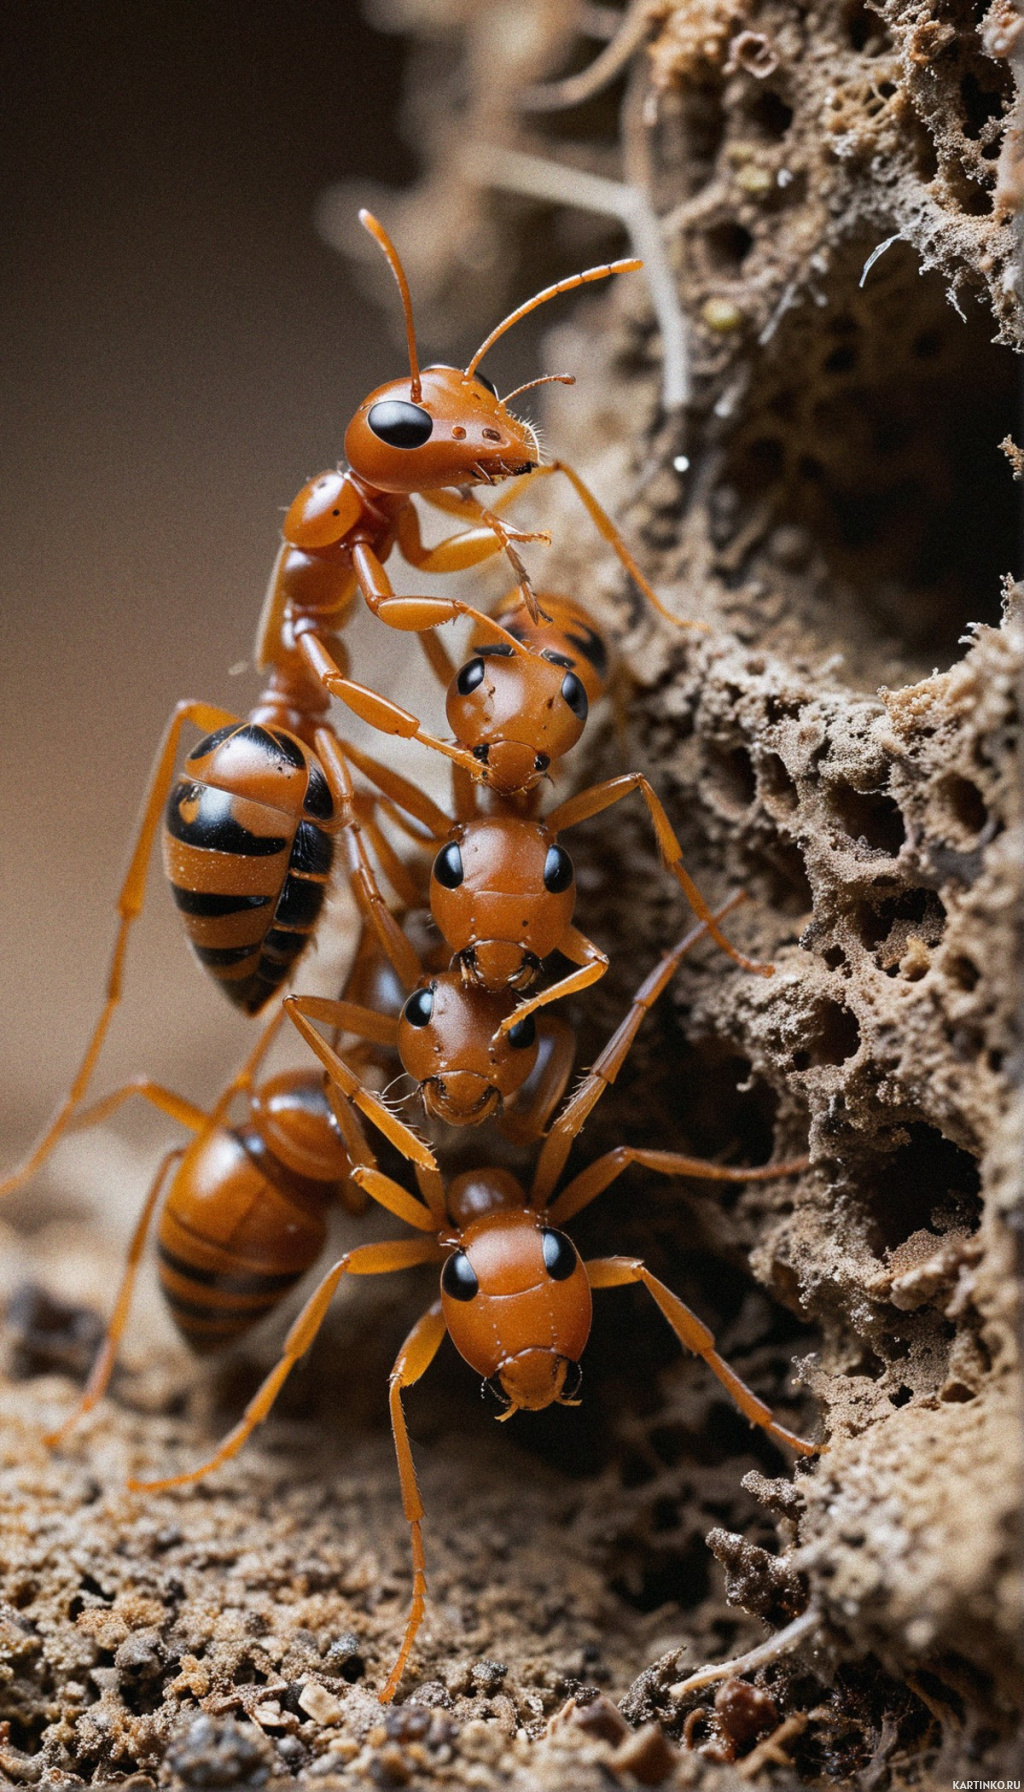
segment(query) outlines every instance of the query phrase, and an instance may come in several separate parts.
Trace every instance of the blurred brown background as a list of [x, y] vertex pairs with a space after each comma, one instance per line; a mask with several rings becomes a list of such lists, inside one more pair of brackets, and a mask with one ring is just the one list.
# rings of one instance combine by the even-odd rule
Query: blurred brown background
[[[254, 675], [229, 673], [248, 654], [283, 510], [305, 478], [340, 457], [345, 421], [368, 387], [396, 371], [387, 315], [358, 292], [343, 261], [316, 239], [312, 211], [324, 183], [348, 177], [400, 185], [416, 168], [396, 129], [403, 45], [367, 26], [354, 4], [316, 0], [300, 9], [180, 0], [174, 7], [101, 0], [93, 5], [17, 9], [10, 19], [4, 131], [4, 408], [8, 455], [3, 485], [2, 724], [3, 786], [0, 899], [5, 947], [1, 1095], [5, 1165], [38, 1127], [72, 1074], [97, 1010], [113, 935], [113, 906], [151, 756], [174, 700], [191, 695], [244, 710], [256, 694]], [[129, 954], [129, 992], [95, 1088], [143, 1069], [207, 1101], [250, 1035], [189, 958], [155, 866], [150, 901]]]

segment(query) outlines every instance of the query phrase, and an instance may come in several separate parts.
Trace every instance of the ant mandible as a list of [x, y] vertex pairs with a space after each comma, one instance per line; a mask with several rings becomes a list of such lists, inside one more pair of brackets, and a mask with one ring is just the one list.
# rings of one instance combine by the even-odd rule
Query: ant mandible
[[749, 1421], [799, 1454], [813, 1454], [818, 1447], [788, 1431], [717, 1353], [713, 1335], [687, 1306], [638, 1259], [614, 1256], [583, 1263], [562, 1228], [633, 1163], [662, 1174], [737, 1182], [774, 1178], [806, 1169], [806, 1157], [751, 1169], [712, 1163], [675, 1152], [620, 1146], [598, 1158], [552, 1199], [573, 1142], [605, 1089], [615, 1080], [644, 1017], [696, 939], [706, 932], [703, 923], [670, 951], [638, 990], [629, 1014], [553, 1125], [540, 1154], [529, 1195], [509, 1172], [491, 1166], [460, 1174], [446, 1188], [438, 1169], [416, 1166], [420, 1200], [380, 1170], [356, 1116], [338, 1089], [327, 1091], [351, 1160], [353, 1182], [421, 1236], [349, 1250], [326, 1272], [290, 1330], [279, 1360], [217, 1451], [197, 1469], [151, 1481], [129, 1481], [134, 1492], [153, 1492], [193, 1484], [234, 1456], [268, 1413], [291, 1368], [309, 1350], [344, 1275], [390, 1273], [416, 1264], [441, 1263], [440, 1299], [419, 1319], [400, 1350], [389, 1381], [389, 1403], [405, 1514], [411, 1529], [414, 1592], [400, 1651], [379, 1698], [385, 1704], [394, 1697], [424, 1613], [427, 1585], [421, 1525], [424, 1516], [402, 1404], [402, 1393], [425, 1374], [447, 1332], [462, 1356], [506, 1403], [502, 1416], [576, 1402], [581, 1380], [579, 1361], [590, 1332], [592, 1290], [640, 1283], [647, 1289], [682, 1345], [702, 1358]]
[[[297, 648], [314, 674], [332, 694], [341, 671], [324, 636], [342, 627], [358, 591], [376, 616], [395, 628], [423, 632], [463, 615], [481, 621], [481, 613], [460, 600], [395, 595], [383, 565], [396, 542], [411, 566], [432, 574], [467, 570], [504, 549], [527, 592], [530, 611], [537, 616], [536, 601], [513, 543], [551, 538], [513, 529], [498, 517], [498, 507], [531, 480], [561, 471], [569, 479], [599, 531], [653, 607], [669, 621], [693, 627], [668, 611], [643, 575], [615, 525], [577, 473], [561, 460], [541, 464], [536, 432], [506, 409], [510, 400], [529, 388], [551, 382], [572, 383], [571, 376], [544, 376], [502, 398], [477, 368], [487, 351], [516, 322], [552, 298], [585, 284], [642, 266], [635, 258], [602, 265], [557, 282], [515, 309], [491, 332], [463, 370], [447, 366], [420, 368], [408, 285], [398, 253], [380, 222], [363, 209], [359, 219], [384, 252], [399, 287], [406, 326], [410, 373], [374, 389], [359, 407], [344, 436], [348, 469], [326, 472], [309, 481], [288, 510], [258, 638], [257, 664], [274, 664], [281, 653]], [[423, 545], [413, 495], [470, 525], [432, 548]], [[466, 487], [514, 479], [516, 485], [485, 510]], [[437, 642], [424, 641], [428, 656], [443, 675], [444, 658]]]

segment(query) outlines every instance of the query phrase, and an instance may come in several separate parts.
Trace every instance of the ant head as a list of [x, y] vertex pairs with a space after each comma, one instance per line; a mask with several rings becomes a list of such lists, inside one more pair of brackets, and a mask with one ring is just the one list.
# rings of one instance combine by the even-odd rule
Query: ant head
[[399, 1023], [398, 1048], [403, 1067], [420, 1085], [426, 1111], [453, 1125], [477, 1125], [487, 1118], [528, 1079], [537, 1059], [536, 1029], [531, 1015], [504, 1035], [497, 1032], [500, 1022], [514, 1010], [515, 998], [512, 994], [497, 996], [465, 987], [457, 971], [422, 980], [405, 1003]]
[[510, 645], [484, 647], [460, 669], [447, 692], [446, 713], [455, 739], [481, 761], [483, 781], [502, 796], [512, 796], [536, 788], [551, 763], [566, 754], [581, 738], [589, 710], [586, 688], [577, 673], [543, 654], [514, 652]]
[[486, 483], [529, 471], [540, 460], [535, 432], [510, 414], [490, 382], [476, 368], [494, 342], [520, 318], [559, 293], [590, 281], [643, 265], [636, 261], [619, 262], [586, 271], [543, 291], [511, 313], [487, 337], [464, 370], [436, 366], [420, 372], [408, 283], [397, 252], [382, 225], [366, 209], [359, 211], [360, 222], [375, 239], [387, 258], [400, 290], [406, 326], [411, 376], [376, 389], [360, 408], [346, 432], [345, 452], [353, 471], [379, 489], [403, 494], [477, 482]]
[[555, 1402], [570, 1403], [580, 1386], [578, 1362], [589, 1336], [593, 1304], [586, 1270], [567, 1235], [544, 1224], [544, 1216], [530, 1210], [505, 1208], [489, 1212], [463, 1228], [457, 1250], [446, 1260], [441, 1277], [442, 1304], [448, 1329], [456, 1347], [473, 1368], [496, 1387], [507, 1402], [506, 1418], [517, 1409], [539, 1410]]
[[432, 914], [446, 942], [458, 959], [465, 981], [492, 992], [527, 988], [536, 980], [541, 962], [560, 945], [570, 924], [575, 904], [574, 868], [568, 854], [541, 823], [519, 816], [492, 816], [464, 823], [436, 856], [432, 870], [430, 894]]
[[[605, 639], [595, 627], [583, 606], [570, 598], [546, 592], [536, 594], [540, 615], [535, 621], [526, 603], [521, 586], [515, 586], [492, 611], [495, 622], [521, 643], [574, 671], [583, 682], [590, 705], [596, 703], [607, 688], [609, 669], [609, 652]], [[490, 643], [491, 638], [483, 624], [477, 624], [470, 638], [471, 645], [477, 649]]]
[[345, 434], [345, 455], [354, 472], [376, 488], [397, 493], [410, 493], [474, 483], [490, 483], [530, 471], [540, 459], [534, 430], [507, 411], [490, 382], [477, 373], [469, 375], [454, 367], [433, 366], [412, 378], [397, 379], [374, 390], [358, 409]]

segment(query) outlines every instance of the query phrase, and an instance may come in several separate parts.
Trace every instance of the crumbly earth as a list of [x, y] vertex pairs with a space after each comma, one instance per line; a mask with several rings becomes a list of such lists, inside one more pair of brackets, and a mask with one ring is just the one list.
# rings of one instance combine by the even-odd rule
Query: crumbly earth
[[[549, 404], [548, 435], [620, 516], [661, 594], [708, 634], [655, 625], [553, 481], [535, 504], [556, 533], [542, 578], [585, 595], [617, 635], [624, 674], [607, 718], [595, 717], [580, 780], [643, 766], [659, 789], [701, 888], [718, 899], [741, 883], [752, 898], [731, 920], [738, 943], [776, 963], [771, 981], [745, 976], [704, 945], [688, 961], [576, 1150], [579, 1164], [624, 1139], [756, 1163], [810, 1149], [807, 1174], [732, 1192], [629, 1174], [578, 1222], [581, 1248], [640, 1255], [714, 1325], [722, 1352], [785, 1419], [826, 1446], [796, 1472], [674, 1345], [637, 1290], [603, 1297], [587, 1357], [584, 1405], [493, 1429], [455, 1356], [446, 1356], [407, 1403], [426, 1502], [431, 1603], [399, 1705], [385, 1715], [374, 1698], [396, 1646], [409, 1585], [407, 1546], [385, 1425], [386, 1369], [428, 1290], [363, 1287], [344, 1301], [259, 1441], [206, 1486], [135, 1501], [120, 1492], [127, 1471], [191, 1462], [233, 1419], [273, 1355], [280, 1328], [219, 1369], [194, 1369], [163, 1328], [149, 1285], [114, 1395], [57, 1458], [41, 1446], [88, 1354], [87, 1306], [108, 1304], [114, 1250], [81, 1221], [49, 1222], [6, 1260], [73, 1304], [69, 1314], [24, 1297], [14, 1303], [2, 1442], [5, 1507], [0, 1768], [13, 1783], [332, 1786], [933, 1785], [1020, 1769], [1020, 1398], [1016, 1359], [1021, 1225], [1021, 698], [1024, 691], [1024, 591], [1011, 584], [1021, 504], [1001, 439], [1015, 434], [1021, 338], [1019, 25], [1008, 3], [980, 13], [954, 0], [908, 5], [658, 0], [637, 58], [648, 163], [690, 333], [695, 395], [686, 416], [659, 412], [660, 345], [642, 282], [623, 283], [555, 333], [548, 365], [578, 370], [578, 386]], [[583, 926], [612, 951], [612, 972], [572, 1013], [588, 1061], [653, 960], [687, 923], [635, 796], [575, 835]], [[492, 9], [405, 0], [400, 20], [419, 37], [417, 117], [435, 117], [426, 196], [481, 209], [443, 157], [452, 88], [425, 79], [441, 62], [464, 96], [501, 91], [501, 53], [536, 77], [560, 73], [573, 40], [565, 8], [536, 9], [551, 27], [522, 50], [509, 14], [479, 54]], [[618, 114], [608, 93], [523, 135], [529, 150], [612, 173]], [[716, 1683], [677, 1691], [695, 1669], [749, 1649], [803, 1617], [789, 1645]], [[537, 213], [490, 211], [491, 238], [513, 249]]]

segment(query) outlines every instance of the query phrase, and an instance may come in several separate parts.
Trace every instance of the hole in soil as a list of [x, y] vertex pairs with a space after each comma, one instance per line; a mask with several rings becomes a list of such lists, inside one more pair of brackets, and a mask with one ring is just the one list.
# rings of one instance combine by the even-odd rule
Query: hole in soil
[[770, 89], [764, 89], [753, 97], [746, 110], [751, 125], [767, 139], [778, 141], [785, 137], [793, 120], [793, 110], [780, 96]]
[[865, 947], [876, 953], [876, 961], [881, 969], [889, 970], [899, 965], [913, 936], [930, 946], [940, 943], [946, 923], [946, 909], [934, 891], [918, 887], [876, 902], [856, 904], [852, 917], [854, 926]]
[[710, 745], [706, 751], [708, 785], [722, 806], [732, 813], [744, 812], [754, 800], [756, 793], [756, 778], [750, 754], [744, 746], [725, 748]]
[[893, 1407], [899, 1409], [910, 1403], [913, 1397], [912, 1390], [904, 1385], [900, 1385], [890, 1397], [890, 1402]]
[[727, 221], [714, 226], [705, 233], [704, 239], [710, 264], [713, 269], [724, 272], [739, 270], [753, 246], [754, 239], [751, 233], [737, 222]]
[[965, 136], [976, 142], [981, 136], [989, 120], [1001, 118], [1003, 110], [1002, 92], [983, 87], [972, 71], [967, 71], [961, 79], [960, 90], [964, 113], [963, 130]]
[[826, 1000], [808, 1018], [805, 1034], [807, 1044], [793, 1055], [793, 1067], [799, 1071], [819, 1066], [837, 1066], [852, 1057], [860, 1046], [860, 1031], [856, 1016], [841, 1003]]
[[[669, 1111], [679, 1120], [681, 1148], [706, 1159], [728, 1150], [730, 1161], [760, 1164], [769, 1160], [772, 1154], [778, 1098], [767, 1084], [751, 1076], [751, 1061], [733, 1052], [726, 1043], [714, 1039], [673, 1045]], [[721, 1196], [728, 1197], [728, 1185], [715, 1184]]]
[[777, 816], [785, 816], [794, 812], [798, 805], [798, 794], [796, 784], [780, 756], [775, 753], [766, 753], [759, 759], [758, 766], [761, 799], [768, 811]]
[[668, 1552], [653, 1551], [645, 1559], [643, 1564], [610, 1581], [612, 1590], [626, 1603], [639, 1612], [650, 1613], [672, 1602], [687, 1610], [695, 1608], [707, 1597], [710, 1581], [710, 1555], [701, 1538], [694, 1536], [683, 1551]]
[[977, 1228], [981, 1212], [979, 1171], [975, 1159], [943, 1136], [936, 1128], [918, 1122], [908, 1128], [909, 1141], [882, 1161], [874, 1177], [870, 1209], [881, 1249], [894, 1249], [919, 1230], [939, 1232], [938, 1219], [945, 1230], [953, 1222], [971, 1231]]
[[878, 54], [890, 46], [890, 40], [879, 17], [860, 0], [854, 0], [844, 11], [843, 21], [851, 47], [860, 52], [867, 50], [870, 55]]
[[775, 839], [765, 849], [766, 882], [769, 901], [786, 915], [796, 917], [806, 915], [813, 907], [813, 893], [808, 879], [802, 854], [796, 844], [782, 839]]
[[828, 792], [829, 807], [840, 825], [850, 838], [869, 850], [896, 857], [906, 838], [904, 822], [900, 809], [893, 798], [880, 791], [862, 792], [849, 785], [834, 784]]
[[[861, 652], [872, 625], [918, 657], [925, 673], [960, 656], [959, 638], [969, 622], [999, 623], [1001, 579], [1020, 567], [1019, 497], [996, 445], [1019, 426], [1018, 373], [1012, 351], [992, 343], [991, 318], [982, 302], [971, 307], [966, 324], [951, 311], [939, 276], [920, 273], [917, 255], [905, 244], [893, 244], [871, 269], [862, 291], [859, 284], [865, 261], [881, 240], [877, 232], [836, 259], [824, 283], [827, 305], [799, 304], [784, 316], [760, 371], [756, 391], [730, 448], [721, 479], [737, 491], [744, 506], [770, 501], [774, 527], [802, 527], [832, 576], [854, 587], [856, 603], [838, 608], [823, 595], [829, 637]], [[971, 204], [987, 210], [989, 196], [973, 185]], [[766, 438], [777, 446], [769, 457], [758, 447]]]
[[975, 784], [958, 773], [947, 773], [937, 785], [936, 796], [955, 828], [955, 838], [958, 842], [973, 841], [982, 833], [988, 821], [988, 809], [981, 792]]

